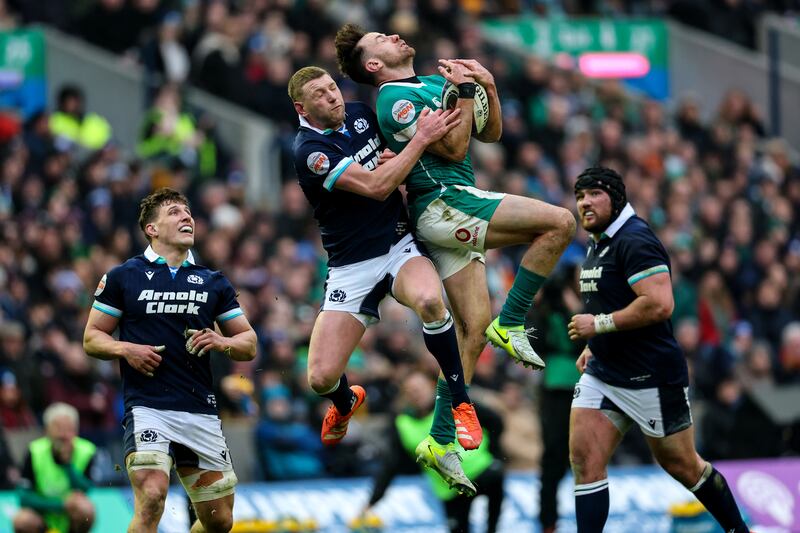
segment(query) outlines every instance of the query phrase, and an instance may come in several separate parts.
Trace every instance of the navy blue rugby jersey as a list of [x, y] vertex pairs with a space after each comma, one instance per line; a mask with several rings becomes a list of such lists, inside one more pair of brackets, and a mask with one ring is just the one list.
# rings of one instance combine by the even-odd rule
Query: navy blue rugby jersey
[[94, 308], [119, 319], [119, 340], [139, 344], [167, 346], [161, 354], [162, 360], [151, 378], [132, 368], [125, 359], [120, 359], [123, 393], [126, 412], [135, 406], [207, 414], [217, 414], [216, 401], [213, 391], [209, 352], [201, 357], [189, 353], [185, 347], [185, 329], [214, 328], [214, 322], [223, 322], [243, 314], [231, 284], [221, 273], [196, 264], [191, 253], [174, 275], [164, 260], [149, 246], [144, 254], [133, 257], [104, 275], [95, 293]]
[[[668, 254], [647, 223], [636, 215], [628, 204], [596, 243], [592, 240], [580, 274], [580, 289], [586, 312], [593, 314], [611, 313], [627, 306], [637, 297], [631, 286], [651, 275], [670, 271], [670, 262]], [[671, 319], [647, 327], [598, 335], [588, 341], [593, 355], [585, 371], [608, 384], [628, 388], [648, 388], [663, 385], [675, 385], [688, 386], [688, 373], [685, 358], [674, 336]]]
[[351, 264], [386, 254], [392, 246], [408, 233], [408, 219], [400, 191], [395, 191], [383, 202], [353, 193], [334, 188], [336, 181], [350, 164], [357, 162], [369, 170], [376, 169], [379, 153], [385, 146], [374, 112], [364, 103], [345, 103], [345, 125], [339, 130], [318, 130], [300, 116], [300, 127], [293, 145], [294, 163], [300, 185], [312, 207], [320, 228], [323, 246], [328, 254], [328, 264], [333, 267]]

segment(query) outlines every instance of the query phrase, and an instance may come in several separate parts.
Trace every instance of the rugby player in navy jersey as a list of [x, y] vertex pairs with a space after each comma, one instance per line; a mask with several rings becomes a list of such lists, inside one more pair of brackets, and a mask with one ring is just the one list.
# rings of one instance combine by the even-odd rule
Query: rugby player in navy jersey
[[618, 173], [608, 168], [595, 167], [584, 170], [575, 183], [575, 193], [580, 223], [591, 235], [590, 246], [580, 274], [580, 291], [587, 313], [573, 316], [568, 326], [569, 338], [589, 342], [575, 365], [583, 373], [575, 388], [571, 411], [569, 448], [575, 483], [576, 516], [579, 533], [600, 533], [608, 516], [609, 502], [607, 463], [626, 431], [635, 424], [641, 429], [656, 460], [671, 476], [688, 488], [715, 518], [726, 533], [744, 533], [748, 531], [724, 477], [696, 453], [688, 393], [688, 373], [685, 358], [674, 337], [670, 318], [674, 306], [668, 254], [647, 223], [636, 215], [626, 198], [624, 183]]
[[[236, 477], [218, 416], [209, 359], [211, 351], [221, 352], [233, 360], [251, 361], [256, 355], [256, 335], [238, 304], [235, 290], [222, 274], [197, 264], [190, 249], [194, 243], [194, 223], [187, 200], [182, 194], [170, 189], [160, 189], [143, 199], [140, 205], [139, 224], [150, 244], [143, 253], [110, 270], [99, 283], [84, 335], [84, 347], [88, 355], [106, 360], [117, 359], [120, 363], [125, 410], [123, 423], [125, 462], [134, 493], [134, 516], [128, 528], [129, 533], [155, 533], [164, 508], [171, 467], [175, 466], [180, 480], [195, 508], [198, 520], [191, 528], [191, 533], [227, 532], [231, 529]], [[119, 340], [111, 336], [118, 328]]]
[[[379, 319], [378, 304], [387, 294], [415, 311], [423, 323], [423, 335], [426, 346], [436, 359], [449, 386], [452, 398], [450, 408], [456, 421], [456, 438], [465, 449], [477, 448], [482, 438], [480, 424], [467, 394], [453, 319], [444, 304], [441, 284], [432, 262], [420, 253], [408, 226], [408, 218], [398, 187], [429, 144], [438, 140], [460, 123], [458, 112], [425, 111], [419, 119], [417, 136], [404, 152], [379, 165], [381, 150], [385, 147], [375, 115], [366, 104], [345, 102], [337, 85], [326, 71], [317, 67], [306, 67], [293, 74], [287, 89], [299, 116], [300, 125], [294, 144], [294, 162], [300, 184], [313, 209], [321, 230], [323, 246], [328, 254], [328, 272], [323, 303], [311, 335], [308, 362], [308, 381], [315, 393], [332, 400], [322, 426], [321, 437], [325, 445], [336, 445], [345, 435], [349, 419], [365, 398], [365, 390], [357, 385], [349, 386], [344, 371], [350, 356], [370, 323]], [[449, 484], [466, 493], [474, 493], [475, 488], [464, 473], [451, 435], [448, 442], [439, 443], [430, 436], [419, 445], [419, 459], [438, 472]]]

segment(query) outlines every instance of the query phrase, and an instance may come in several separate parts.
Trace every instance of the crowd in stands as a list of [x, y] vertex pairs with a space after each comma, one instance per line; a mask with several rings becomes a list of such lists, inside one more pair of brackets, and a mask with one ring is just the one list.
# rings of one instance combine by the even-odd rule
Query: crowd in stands
[[[380, 446], [375, 429], [391, 413], [399, 378], [420, 367], [434, 376], [437, 364], [424, 348], [417, 320], [399, 305], [386, 304], [381, 324], [369, 329], [347, 370], [351, 382], [365, 384], [369, 407], [351, 423], [349, 437], [333, 451], [323, 450], [317, 435], [326, 404], [310, 393], [305, 374], [307, 346], [325, 280], [325, 257], [311, 212], [288, 164], [283, 166], [280, 211], [265, 211], [248, 204], [246, 182], [266, 177], [242, 175], [235, 154], [221, 144], [200, 116], [182, 109], [180, 88], [189, 83], [260, 112], [279, 126], [286, 155], [298, 123], [285, 86], [294, 69], [314, 63], [336, 74], [333, 35], [343, 17], [401, 35], [417, 49], [417, 72], [430, 73], [439, 57], [475, 57], [495, 74], [503, 105], [504, 134], [499, 144], [471, 143], [479, 188], [533, 196], [574, 210], [573, 180], [586, 167], [597, 163], [618, 169], [624, 176], [630, 203], [656, 230], [671, 254], [676, 305], [672, 324], [690, 363], [701, 452], [712, 459], [800, 453], [800, 428], [778, 428], [752, 397], [758, 387], [800, 382], [800, 170], [795, 151], [780, 138], [771, 138], [760, 113], [748, 96], [732, 88], [718, 109], [708, 111], [680, 94], [672, 105], [630, 95], [618, 80], [595, 83], [534, 56], [519, 61], [490, 50], [469, 16], [519, 9], [565, 11], [603, 7], [617, 13], [640, 2], [503, 2], [456, 0], [377, 2], [258, 0], [236, 2], [212, 1], [102, 0], [95, 2], [4, 1], [0, 13], [4, 25], [43, 20], [118, 54], [141, 61], [151, 74], [153, 105], [143, 120], [139, 146], [121, 146], [114, 141], [113, 128], [83, 99], [79, 84], [54, 91], [51, 108], [0, 129], [0, 424], [6, 433], [39, 427], [44, 407], [61, 400], [79, 408], [81, 434], [109, 451], [107, 465], [121, 464], [121, 396], [117, 364], [89, 359], [82, 350], [81, 335], [99, 278], [108, 270], [147, 246], [136, 222], [138, 201], [155, 186], [170, 185], [188, 193], [196, 221], [196, 251], [203, 264], [224, 271], [239, 292], [239, 300], [259, 336], [259, 355], [254, 363], [234, 363], [219, 355], [214, 361], [222, 415], [251, 423], [263, 479], [370, 475]], [[541, 378], [488, 347], [479, 360], [471, 395], [496, 408], [507, 421], [503, 444], [509, 467], [536, 468], [541, 447], [535, 403]], [[487, 271], [495, 304], [502, 304], [522, 251], [513, 248], [488, 254]], [[581, 231], [561, 262], [571, 269], [585, 257], [586, 232]], [[336, 75], [346, 98], [373, 102], [372, 92]], [[15, 475], [0, 444], [0, 487]]]

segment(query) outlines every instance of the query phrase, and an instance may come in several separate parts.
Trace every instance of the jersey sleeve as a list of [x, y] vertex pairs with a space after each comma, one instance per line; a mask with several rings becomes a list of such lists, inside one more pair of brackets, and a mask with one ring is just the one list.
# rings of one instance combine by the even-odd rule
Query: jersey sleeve
[[124, 312], [123, 273], [121, 267], [116, 267], [104, 275], [101, 279], [94, 294], [96, 299], [91, 307], [116, 318], [121, 318]]
[[228, 279], [220, 275], [219, 287], [220, 293], [217, 302], [217, 307], [215, 310], [215, 321], [221, 323], [245, 314], [238, 303], [236, 292]]
[[627, 235], [620, 244], [618, 255], [618, 260], [629, 285], [630, 286], [650, 276], [664, 272], [669, 273], [669, 259], [664, 248], [654, 235], [650, 231]]
[[335, 183], [348, 166], [354, 162], [353, 158], [345, 153], [334, 142], [328, 143], [316, 141], [310, 141], [302, 144], [295, 150], [294, 157], [295, 169], [301, 182], [322, 182], [322, 186], [329, 191], [333, 190]]
[[400, 152], [416, 133], [416, 122], [420, 114], [425, 107], [430, 107], [421, 94], [413, 88], [387, 87], [379, 93], [376, 107], [380, 129], [390, 149], [396, 153]]

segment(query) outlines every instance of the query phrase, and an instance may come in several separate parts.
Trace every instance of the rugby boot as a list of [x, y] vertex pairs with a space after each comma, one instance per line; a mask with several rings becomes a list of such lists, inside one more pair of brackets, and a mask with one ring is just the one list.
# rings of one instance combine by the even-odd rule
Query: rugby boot
[[478, 448], [482, 441], [482, 430], [473, 404], [463, 402], [456, 407], [452, 409], [453, 416], [456, 428], [456, 434], [459, 444], [466, 450], [470, 450]]
[[322, 424], [321, 437], [322, 443], [327, 446], [333, 446], [339, 443], [343, 439], [346, 434], [350, 418], [366, 399], [366, 391], [360, 385], [354, 385], [350, 387], [356, 397], [349, 412], [345, 415], [340, 414], [334, 405], [330, 405]]
[[513, 326], [500, 326], [498, 317], [485, 329], [485, 334], [488, 340], [494, 345], [505, 350], [517, 361], [527, 367], [531, 367], [535, 370], [541, 370], [545, 367], [545, 363], [532, 347], [528, 339], [526, 330], [523, 325]]
[[461, 464], [462, 460], [454, 443], [443, 445], [439, 444], [429, 435], [416, 447], [417, 462], [437, 472], [446, 483], [461, 494], [469, 497], [475, 495], [476, 488], [466, 475]]

